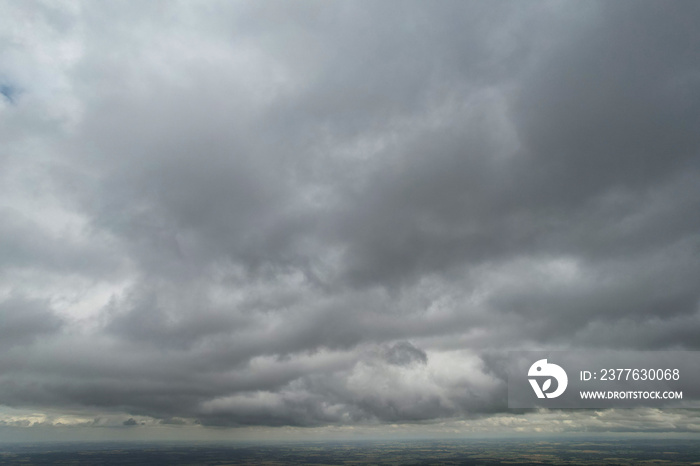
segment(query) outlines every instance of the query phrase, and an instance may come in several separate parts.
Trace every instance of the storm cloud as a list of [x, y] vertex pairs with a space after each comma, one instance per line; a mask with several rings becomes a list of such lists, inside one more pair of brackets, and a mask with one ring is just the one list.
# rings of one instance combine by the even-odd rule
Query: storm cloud
[[[211, 2], [190, 3], [4, 2], [0, 24], [0, 406], [125, 416], [114, 425], [140, 427], [146, 421], [217, 426], [338, 426], [475, 421], [486, 426], [526, 415], [507, 412], [505, 375], [499, 351], [531, 349], [700, 349], [700, 118], [699, 3], [687, 1], [547, 2]], [[635, 422], [614, 411], [594, 419], [571, 414], [581, 428], [624, 430]], [[684, 430], [698, 424], [681, 411], [669, 414]], [[653, 411], [653, 422], [641, 430], [656, 430], [665, 414]]]

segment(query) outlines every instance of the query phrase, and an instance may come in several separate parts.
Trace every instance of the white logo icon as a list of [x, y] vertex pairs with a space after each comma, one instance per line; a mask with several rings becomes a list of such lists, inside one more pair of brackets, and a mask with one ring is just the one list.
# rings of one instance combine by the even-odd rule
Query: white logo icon
[[[568, 382], [568, 378], [566, 373], [559, 365], [548, 363], [546, 359], [542, 359], [535, 362], [530, 368], [528, 372], [529, 377], [541, 377], [546, 376], [551, 378], [546, 379], [541, 388], [536, 379], [530, 378], [529, 381], [538, 398], [555, 398], [561, 395], [566, 389]], [[546, 391], [551, 387], [552, 378], [556, 379], [557, 383], [556, 390], [550, 393]]]

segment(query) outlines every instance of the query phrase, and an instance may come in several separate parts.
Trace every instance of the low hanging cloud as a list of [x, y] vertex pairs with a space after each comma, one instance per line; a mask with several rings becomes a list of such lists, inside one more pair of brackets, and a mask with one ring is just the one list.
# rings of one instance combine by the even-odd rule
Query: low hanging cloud
[[[221, 426], [344, 426], [392, 423], [503, 423], [506, 415], [504, 370], [498, 351], [544, 348], [698, 349], [700, 281], [700, 134], [700, 69], [696, 56], [698, 3], [588, 2], [581, 4], [500, 2], [392, 3], [235, 3], [208, 1], [201, 5], [96, 3], [7, 4], [0, 7], [0, 216], [0, 404], [18, 409], [96, 411], [136, 428], [142, 419]], [[572, 416], [573, 429], [631, 426], [607, 413], [599, 418]], [[672, 424], [692, 431], [693, 416], [681, 412]], [[666, 413], [643, 413], [652, 431]]]

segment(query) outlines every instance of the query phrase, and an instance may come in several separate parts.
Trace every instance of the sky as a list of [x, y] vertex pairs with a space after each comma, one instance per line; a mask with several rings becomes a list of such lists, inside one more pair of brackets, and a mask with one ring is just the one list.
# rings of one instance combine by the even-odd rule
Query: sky
[[700, 350], [700, 38], [698, 2], [400, 1], [220, 1], [79, 2], [2, 0], [0, 4], [0, 435], [4, 439], [210, 438], [223, 439], [604, 432], [700, 433], [698, 410], [508, 410], [503, 352], [530, 350]]

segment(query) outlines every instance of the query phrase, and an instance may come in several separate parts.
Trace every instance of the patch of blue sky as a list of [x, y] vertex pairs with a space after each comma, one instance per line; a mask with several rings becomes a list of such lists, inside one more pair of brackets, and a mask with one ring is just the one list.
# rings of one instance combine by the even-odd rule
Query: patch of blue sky
[[19, 93], [18, 89], [14, 86], [8, 83], [0, 82], [0, 93], [4, 99], [8, 101], [13, 104], [15, 103], [15, 99]]

